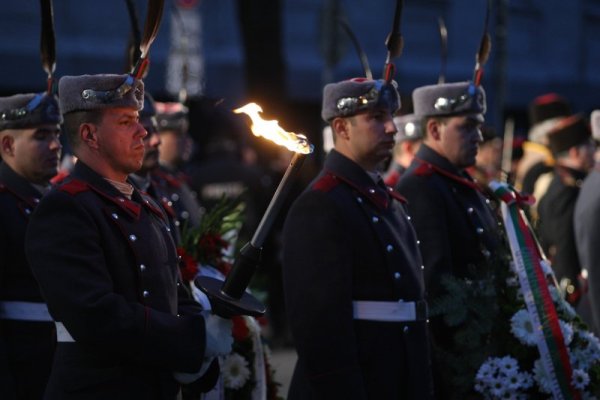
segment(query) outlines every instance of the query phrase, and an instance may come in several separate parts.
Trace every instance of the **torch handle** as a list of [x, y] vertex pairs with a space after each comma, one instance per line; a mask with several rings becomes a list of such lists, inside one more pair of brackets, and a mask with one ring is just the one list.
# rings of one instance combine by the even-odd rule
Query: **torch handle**
[[295, 153], [285, 173], [276, 190], [274, 195], [265, 212], [250, 242], [252, 246], [258, 249], [261, 249], [281, 208], [286, 197], [292, 186], [287, 182], [298, 173], [297, 172], [301, 167], [306, 156], [305, 154]]
[[196, 277], [195, 283], [209, 298], [214, 313], [223, 317], [229, 317], [237, 315], [244, 315], [259, 316], [264, 314], [265, 308], [263, 304], [246, 291], [251, 279], [259, 264], [263, 244], [291, 187], [289, 183], [290, 179], [295, 176], [303, 162], [305, 155], [299, 153], [295, 153], [277, 189], [250, 242], [245, 245], [241, 250], [224, 282], [208, 277]]
[[249, 284], [251, 279], [255, 272], [259, 263], [262, 249], [254, 247], [251, 243], [247, 243], [241, 250], [223, 284], [221, 291], [230, 297], [237, 299], [241, 298]]

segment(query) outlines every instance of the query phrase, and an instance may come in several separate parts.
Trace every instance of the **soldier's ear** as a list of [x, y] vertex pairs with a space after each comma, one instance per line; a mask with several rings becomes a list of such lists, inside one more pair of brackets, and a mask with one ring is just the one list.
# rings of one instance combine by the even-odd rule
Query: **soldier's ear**
[[348, 127], [349, 121], [345, 118], [336, 117], [331, 123], [333, 132], [336, 137], [341, 137], [344, 139], [348, 139], [349, 137], [349, 131]]
[[440, 121], [433, 118], [430, 118], [426, 123], [426, 135], [436, 141], [439, 141], [441, 136], [441, 125]]
[[95, 125], [91, 123], [82, 123], [79, 128], [79, 134], [81, 142], [87, 144], [89, 147], [96, 148], [98, 147], [97, 129]]
[[5, 134], [0, 136], [0, 147], [2, 154], [13, 155], [14, 153], [14, 137], [9, 134]]

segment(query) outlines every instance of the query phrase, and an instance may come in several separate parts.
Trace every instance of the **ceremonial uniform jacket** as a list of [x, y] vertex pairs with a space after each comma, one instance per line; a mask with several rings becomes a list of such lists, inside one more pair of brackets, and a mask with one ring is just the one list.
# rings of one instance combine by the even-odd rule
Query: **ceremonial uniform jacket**
[[552, 263], [552, 268], [559, 282], [567, 278], [575, 291], [568, 294], [567, 299], [575, 305], [581, 296], [578, 278], [581, 271], [581, 267], [577, 251], [573, 221], [575, 206], [586, 173], [557, 165], [555, 169], [555, 174], [545, 195], [540, 201], [538, 208], [539, 223], [538, 230], [542, 247]]
[[460, 171], [446, 159], [426, 145], [422, 145], [408, 170], [401, 178], [396, 188], [398, 192], [408, 200], [408, 208], [419, 240], [424, 261], [425, 286], [429, 295], [433, 297], [438, 288], [440, 277], [445, 274], [461, 277], [468, 277], [470, 270], [488, 261], [494, 254], [500, 241], [498, 221], [490, 207], [490, 201], [480, 192], [479, 188], [466, 172]]
[[364, 169], [334, 150], [329, 153], [323, 170], [293, 204], [284, 223], [283, 246], [283, 277], [287, 311], [298, 355], [288, 399], [428, 399], [431, 389], [429, 354], [425, 321], [389, 322], [354, 319], [353, 301], [418, 302], [422, 304], [424, 294], [420, 255], [414, 231], [398, 196], [389, 188], [377, 185]]
[[[67, 331], [59, 335], [55, 359], [46, 394], [46, 399], [176, 399], [178, 386], [172, 377], [172, 371], [198, 372], [203, 362], [205, 339], [205, 325], [198, 306], [191, 298], [186, 298], [183, 286], [178, 285], [178, 267], [176, 250], [163, 214], [155, 202], [135, 190], [130, 200], [94, 171], [79, 160], [69, 178], [55, 188], [41, 201], [32, 217], [26, 236], [26, 254], [54, 319], [62, 323]], [[214, 382], [216, 365], [213, 366], [206, 379]]]
[[[0, 384], [1, 399], [32, 398], [42, 398], [50, 370], [55, 344], [54, 324], [48, 313], [37, 283], [26, 260], [24, 243], [26, 230], [30, 216], [42, 196], [29, 182], [11, 169], [5, 162], [0, 167]], [[26, 302], [27, 311], [15, 302]]]
[[[399, 193], [407, 198], [409, 211], [419, 240], [425, 268], [424, 273], [427, 298], [433, 300], [445, 293], [440, 281], [444, 275], [460, 278], [473, 279], [479, 270], [495, 256], [500, 242], [499, 227], [495, 216], [490, 207], [490, 202], [467, 173], [459, 170], [443, 157], [426, 145], [422, 144], [409, 168], [400, 180], [396, 188]], [[453, 382], [452, 371], [448, 370], [445, 359], [439, 352], [433, 352], [435, 390], [437, 398], [445, 400], [459, 398], [463, 394], [458, 394]], [[453, 350], [453, 330], [444, 323], [442, 318], [437, 316], [430, 319], [431, 323], [430, 327], [435, 349]]]
[[173, 209], [178, 226], [182, 227], [186, 222], [191, 227], [198, 227], [201, 219], [201, 210], [195, 192], [192, 191], [188, 184], [188, 179], [186, 175], [180, 172], [175, 172], [168, 169], [164, 166], [160, 166], [151, 172], [152, 182], [157, 191], [157, 196], [161, 196], [161, 201], [166, 202], [168, 206]]

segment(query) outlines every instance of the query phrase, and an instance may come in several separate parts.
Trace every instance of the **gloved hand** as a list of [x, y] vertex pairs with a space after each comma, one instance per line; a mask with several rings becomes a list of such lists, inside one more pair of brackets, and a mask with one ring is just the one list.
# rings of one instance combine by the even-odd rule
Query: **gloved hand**
[[222, 318], [216, 315], [209, 313], [204, 313], [203, 315], [205, 319], [206, 331], [206, 339], [205, 358], [208, 358], [225, 355], [229, 354], [232, 350], [233, 339], [232, 332], [233, 324], [231, 320]]
[[200, 370], [196, 373], [191, 373], [173, 372], [173, 376], [179, 383], [183, 384], [187, 384], [191, 383], [195, 381], [204, 375], [215, 358], [206, 358], [202, 365]]

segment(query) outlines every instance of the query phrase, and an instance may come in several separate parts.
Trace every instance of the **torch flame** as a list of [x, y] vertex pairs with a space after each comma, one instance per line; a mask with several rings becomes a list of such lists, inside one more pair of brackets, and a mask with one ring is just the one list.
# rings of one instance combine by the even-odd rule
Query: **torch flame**
[[263, 112], [262, 108], [256, 103], [250, 103], [232, 111], [235, 113], [245, 113], [251, 118], [252, 122], [251, 129], [254, 135], [263, 137], [277, 144], [285, 147], [291, 151], [298, 153], [307, 154], [312, 153], [313, 147], [308, 141], [305, 135], [286, 131], [279, 125], [277, 120], [265, 120], [258, 114]]

